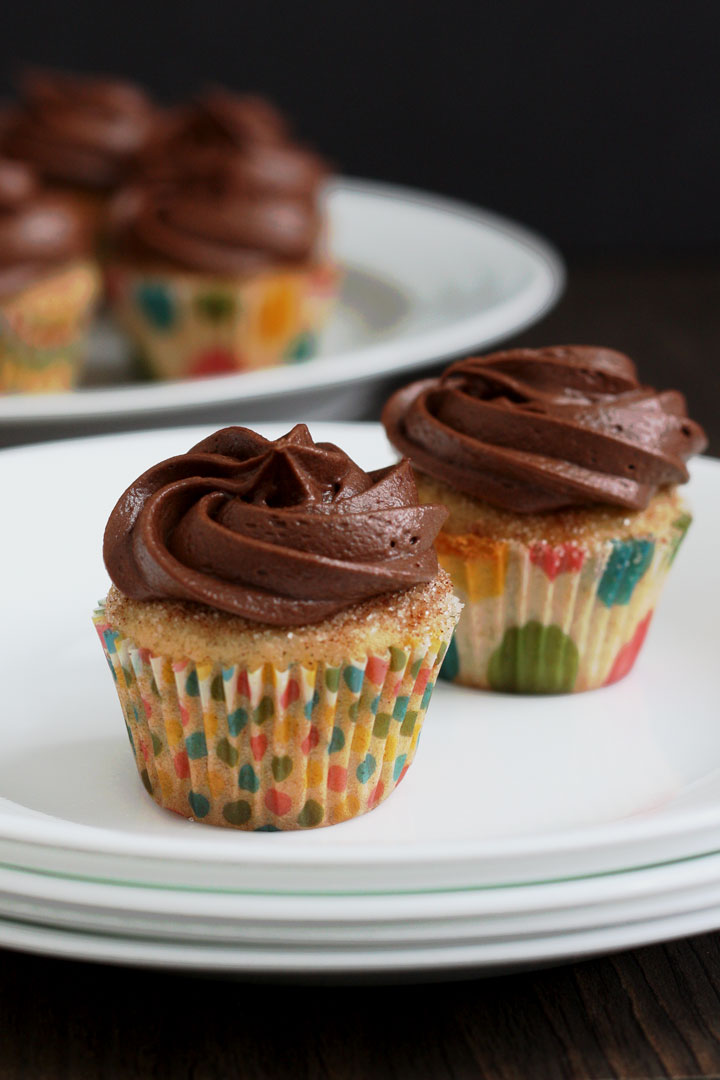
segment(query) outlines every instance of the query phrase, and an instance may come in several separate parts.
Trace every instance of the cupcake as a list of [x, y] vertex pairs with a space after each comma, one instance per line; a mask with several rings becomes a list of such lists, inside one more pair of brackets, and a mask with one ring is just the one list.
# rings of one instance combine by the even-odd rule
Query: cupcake
[[88, 326], [99, 288], [98, 273], [89, 254], [90, 239], [84, 221], [71, 200], [43, 189], [33, 171], [25, 164], [0, 158], [0, 392], [51, 392], [69, 390], [76, 379], [83, 355]]
[[442, 502], [450, 512], [437, 541], [438, 555], [465, 606], [442, 672], [445, 678], [470, 686], [509, 692], [554, 693], [587, 690], [614, 683], [629, 673], [643, 642], [665, 577], [692, 519], [676, 488], [687, 480], [686, 459], [707, 446], [703, 430], [687, 417], [685, 399], [676, 391], [660, 392], [639, 383], [632, 360], [617, 352], [585, 345], [532, 350], [518, 349], [456, 362], [438, 379], [419, 381], [400, 390], [387, 402], [382, 418], [391, 443], [413, 462], [421, 502]]
[[110, 196], [127, 177], [128, 169], [145, 144], [156, 121], [156, 110], [146, 95], [131, 83], [107, 78], [33, 69], [23, 75], [20, 86], [21, 100], [5, 119], [1, 138], [3, 154], [30, 163], [49, 185], [73, 199], [87, 218], [88, 226], [99, 243], [103, 242], [104, 220]]
[[150, 468], [128, 488], [109, 517], [103, 555], [113, 586], [94, 619], [116, 685], [140, 777], [149, 794], [161, 806], [198, 821], [252, 830], [277, 831], [333, 824], [372, 810], [391, 793], [411, 764], [430, 696], [461, 608], [448, 577], [438, 566], [432, 543], [446, 514], [442, 507], [420, 505], [408, 462], [366, 473], [332, 443], [314, 443], [305, 425], [298, 425], [274, 443], [241, 426], [223, 429], [185, 453]]
[[337, 289], [338, 272], [327, 252], [322, 199], [328, 168], [315, 155], [289, 139], [283, 119], [270, 106], [256, 99], [240, 98], [218, 91], [207, 95], [172, 118], [141, 159], [135, 183], [119, 197], [114, 206], [116, 257], [112, 269], [112, 295], [116, 317], [135, 345], [145, 371], [152, 376], [167, 379], [240, 372], [306, 359], [313, 355]]

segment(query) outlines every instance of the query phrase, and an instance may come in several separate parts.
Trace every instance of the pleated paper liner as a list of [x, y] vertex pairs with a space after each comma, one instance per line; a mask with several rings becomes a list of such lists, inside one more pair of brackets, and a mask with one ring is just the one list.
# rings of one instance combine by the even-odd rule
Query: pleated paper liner
[[150, 376], [169, 379], [246, 371], [310, 359], [317, 351], [319, 335], [330, 314], [338, 290], [339, 272], [335, 264], [324, 262], [304, 269], [266, 271], [241, 280], [179, 271], [149, 273], [118, 264], [109, 266], [106, 273], [114, 314], [136, 346], [141, 362]]
[[371, 810], [389, 796], [411, 764], [438, 671], [447, 650], [450, 633], [429, 642], [407, 643], [379, 655], [366, 655], [338, 665], [292, 663], [285, 671], [266, 663], [252, 670], [244, 666], [172, 660], [137, 647], [108, 623], [102, 606], [95, 614], [94, 621], [116, 684], [139, 774], [149, 794], [160, 805], [187, 818], [223, 826], [269, 831], [309, 828], [340, 822]]
[[100, 287], [100, 273], [92, 262], [79, 262], [29, 285], [19, 293], [0, 299], [0, 393], [25, 392], [59, 392], [71, 389], [77, 380], [85, 355], [88, 328]]
[[441, 673], [444, 679], [481, 688], [520, 693], [555, 693], [583, 691], [614, 683], [630, 672], [643, 642], [670, 565], [691, 522], [690, 514], [680, 513], [664, 535], [615, 539], [579, 544], [488, 540], [471, 534], [457, 535], [441, 533], [436, 543], [440, 563], [451, 575], [455, 592], [465, 605]]

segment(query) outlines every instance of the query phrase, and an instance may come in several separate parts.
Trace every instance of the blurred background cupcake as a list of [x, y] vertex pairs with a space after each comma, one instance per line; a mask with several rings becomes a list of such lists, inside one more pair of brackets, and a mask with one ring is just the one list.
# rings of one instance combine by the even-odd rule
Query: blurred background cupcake
[[68, 390], [75, 382], [83, 359], [88, 326], [99, 291], [99, 274], [91, 253], [92, 239], [86, 219], [73, 199], [43, 187], [33, 170], [25, 164], [0, 158], [0, 392], [49, 392]]
[[129, 167], [146, 143], [159, 114], [145, 92], [130, 82], [117, 79], [30, 68], [19, 79], [20, 100], [6, 111], [0, 129], [0, 146], [5, 156], [30, 163], [51, 187], [72, 198], [86, 217], [97, 242], [102, 248], [105, 217], [109, 198], [127, 178]]
[[685, 461], [708, 445], [702, 428], [687, 417], [684, 397], [677, 391], [660, 392], [639, 383], [631, 359], [610, 349], [572, 346], [540, 349], [518, 349], [465, 360], [450, 366], [440, 378], [420, 381], [399, 390], [387, 403], [382, 417], [391, 442], [414, 463], [421, 502], [443, 503], [451, 512], [437, 540], [438, 555], [465, 606], [442, 675], [465, 685], [511, 692], [544, 693], [588, 690], [618, 681], [630, 671], [643, 642], [665, 577], [692, 519], [676, 488], [689, 479]]
[[289, 138], [284, 119], [266, 102], [217, 90], [206, 94], [190, 105], [170, 113], [137, 163], [134, 184], [119, 195], [113, 207], [114, 256], [111, 272], [112, 303], [116, 316], [135, 344], [149, 374], [162, 379], [246, 371], [306, 359], [313, 355], [336, 293], [338, 272], [327, 250], [323, 194], [329, 170], [321, 159]]

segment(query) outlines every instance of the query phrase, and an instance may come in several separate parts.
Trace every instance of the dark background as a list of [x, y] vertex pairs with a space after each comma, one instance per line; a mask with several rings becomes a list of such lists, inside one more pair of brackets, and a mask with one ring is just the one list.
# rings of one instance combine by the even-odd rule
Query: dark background
[[712, 0], [608, 0], [594, 4], [572, 0], [512, 0], [489, 2], [462, 0], [307, 0], [233, 3], [228, 0], [126, 0], [122, 3], [35, 1], [3, 11], [0, 45], [1, 94], [10, 92], [13, 72], [26, 61], [78, 70], [116, 72], [139, 79], [164, 100], [171, 102], [210, 82], [266, 93], [295, 117], [300, 134], [334, 159], [341, 171], [427, 188], [491, 207], [544, 231], [566, 253], [708, 253], [720, 249], [719, 53], [720, 5]]

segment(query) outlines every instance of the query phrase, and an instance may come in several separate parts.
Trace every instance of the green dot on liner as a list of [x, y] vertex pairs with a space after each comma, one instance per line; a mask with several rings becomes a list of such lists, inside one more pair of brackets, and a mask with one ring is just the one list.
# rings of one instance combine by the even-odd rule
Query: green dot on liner
[[309, 799], [305, 804], [297, 819], [298, 824], [304, 827], [313, 827], [319, 825], [324, 816], [324, 811], [321, 805], [315, 800]]
[[225, 693], [223, 675], [219, 673], [213, 677], [211, 685], [211, 695], [212, 699], [221, 703], [225, 703]]
[[266, 695], [260, 702], [254, 712], [253, 719], [256, 724], [261, 724], [274, 715], [274, 703], [272, 697]]
[[278, 782], [280, 782], [288, 777], [292, 771], [293, 767], [293, 761], [292, 757], [288, 755], [276, 756], [272, 757], [271, 768], [274, 779]]
[[216, 323], [230, 320], [235, 315], [236, 307], [236, 300], [230, 293], [222, 291], [211, 291], [200, 294], [195, 300], [195, 309], [197, 314], [208, 321]]
[[236, 766], [239, 756], [238, 751], [230, 742], [226, 737], [219, 739], [216, 745], [216, 753], [218, 758], [230, 767]]
[[245, 800], [238, 800], [224, 805], [222, 813], [224, 818], [231, 824], [236, 825], [242, 825], [247, 823], [250, 819], [252, 815], [252, 810], [250, 804]]
[[506, 630], [501, 644], [491, 655], [488, 668], [488, 680], [493, 690], [521, 693], [558, 693], [572, 691], [577, 677], [579, 658], [577, 647], [570, 637], [555, 625], [548, 626], [533, 620], [520, 627], [513, 627]]
[[336, 693], [339, 687], [340, 673], [340, 667], [327, 667], [325, 670], [325, 682], [326, 688], [332, 693]]

